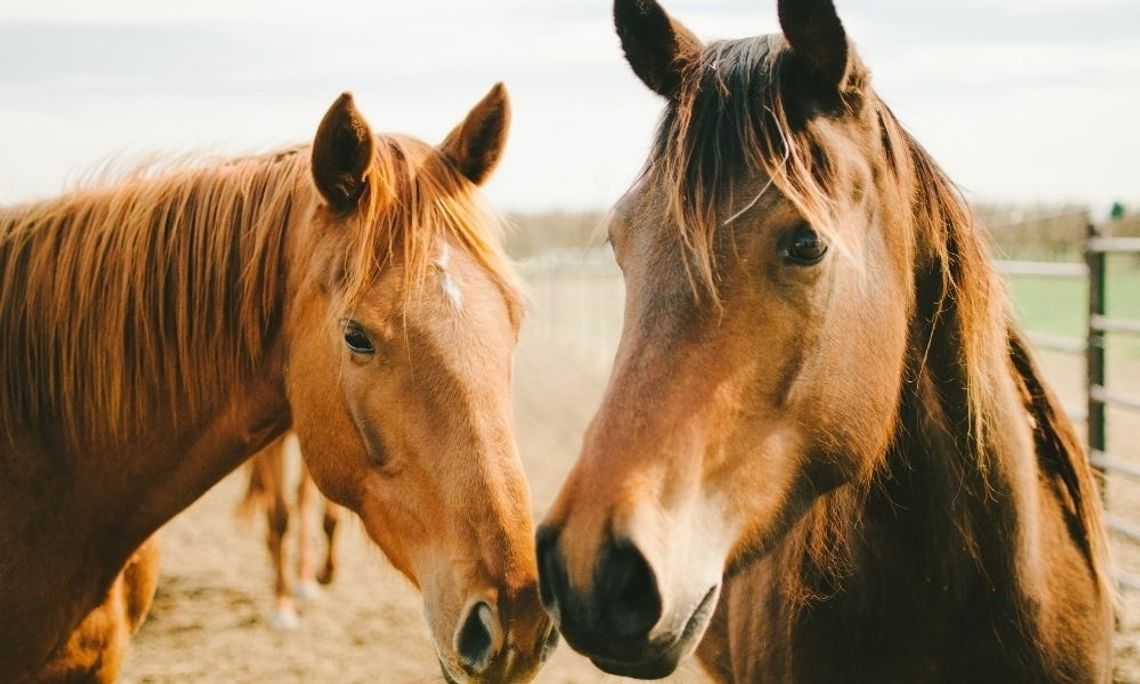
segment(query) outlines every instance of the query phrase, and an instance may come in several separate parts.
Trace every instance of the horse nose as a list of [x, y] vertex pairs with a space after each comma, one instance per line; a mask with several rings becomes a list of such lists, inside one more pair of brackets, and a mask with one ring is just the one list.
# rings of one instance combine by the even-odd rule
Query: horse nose
[[654, 573], [641, 551], [630, 540], [609, 538], [604, 544], [595, 566], [592, 591], [584, 594], [572, 590], [569, 585], [565, 560], [558, 548], [559, 530], [543, 526], [539, 530], [536, 540], [540, 580], [540, 592], [544, 605], [559, 624], [562, 634], [577, 650], [601, 654], [621, 652], [624, 648], [644, 646], [651, 630], [661, 618], [662, 602]]
[[557, 623], [560, 616], [558, 595], [564, 592], [567, 584], [565, 567], [556, 548], [559, 534], [556, 528], [546, 525], [541, 525], [538, 529], [536, 535], [536, 548], [539, 573], [539, 588], [540, 598], [544, 606]]
[[603, 555], [597, 571], [598, 599], [609, 618], [613, 632], [620, 638], [630, 640], [644, 640], [662, 615], [662, 603], [655, 577], [644, 555], [628, 540], [611, 541], [609, 547]]
[[490, 666], [503, 643], [502, 627], [490, 605], [484, 601], [478, 601], [470, 607], [465, 618], [461, 620], [455, 636], [455, 650], [463, 666], [469, 673], [477, 675], [485, 672]]

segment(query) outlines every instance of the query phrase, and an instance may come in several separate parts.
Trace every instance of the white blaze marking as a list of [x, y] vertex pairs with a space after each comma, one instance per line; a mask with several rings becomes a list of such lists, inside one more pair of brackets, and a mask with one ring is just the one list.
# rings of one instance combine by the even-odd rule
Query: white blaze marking
[[448, 270], [447, 270], [450, 260], [450, 247], [447, 243], [443, 243], [440, 253], [434, 262], [435, 267], [439, 273], [440, 283], [445, 294], [452, 305], [457, 310], [462, 309], [463, 299], [462, 292]]

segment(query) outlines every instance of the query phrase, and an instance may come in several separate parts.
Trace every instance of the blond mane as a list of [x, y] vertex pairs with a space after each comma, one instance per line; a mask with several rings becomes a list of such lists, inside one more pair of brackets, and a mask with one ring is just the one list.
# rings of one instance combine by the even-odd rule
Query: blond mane
[[411, 137], [396, 135], [378, 137], [375, 162], [367, 176], [367, 189], [360, 205], [359, 223], [371, 229], [356, 230], [347, 255], [345, 295], [347, 307], [354, 306], [380, 270], [394, 263], [403, 264], [409, 284], [420, 282], [430, 273], [433, 254], [440, 240], [452, 241], [476, 258], [491, 273], [510, 301], [518, 301], [521, 291], [518, 279], [502, 249], [505, 222], [482, 198], [475, 186], [437, 149]]
[[[53, 199], [0, 210], [0, 324], [7, 338], [0, 350], [0, 431], [79, 441], [96, 436], [121, 437], [156, 419], [188, 424], [258, 370], [281, 326], [289, 268], [304, 267], [288, 263], [287, 229], [316, 196], [310, 177], [309, 146], [297, 146], [258, 156], [211, 163], [179, 163], [157, 174], [137, 173], [101, 187], [81, 188]], [[377, 156], [359, 218], [346, 220], [352, 232], [346, 257], [345, 304], [352, 305], [380, 270], [398, 260], [412, 279], [425, 277], [431, 245], [443, 237], [468, 250], [496, 276], [508, 296], [514, 296], [514, 276], [501, 250], [499, 219], [482, 205], [474, 188], [445, 157], [424, 143], [397, 136], [379, 136]]]

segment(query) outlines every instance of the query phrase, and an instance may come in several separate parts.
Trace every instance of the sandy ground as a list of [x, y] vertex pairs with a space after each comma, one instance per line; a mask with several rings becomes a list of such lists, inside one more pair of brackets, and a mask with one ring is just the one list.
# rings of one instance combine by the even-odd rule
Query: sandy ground
[[[316, 600], [301, 606], [301, 627], [295, 632], [273, 631], [264, 620], [271, 606], [271, 574], [263, 542], [264, 524], [260, 518], [243, 525], [233, 515], [245, 481], [241, 471], [226, 479], [164, 529], [162, 574], [154, 609], [130, 650], [121, 681], [129, 683], [240, 682], [441, 682], [423, 618], [419, 596], [368, 541], [354, 519], [344, 524], [341, 572], [335, 584]], [[516, 396], [520, 446], [539, 517], [545, 511], [577, 453], [584, 428], [598, 402], [605, 372], [600, 363], [552, 360], [548, 345], [533, 339], [519, 349]], [[1140, 594], [1126, 594], [1122, 599], [1117, 654], [1117, 682], [1140, 682]], [[562, 645], [539, 676], [538, 682], [556, 683], [622, 682], [602, 673]], [[1046, 356], [1042, 358], [1056, 387], [1067, 397], [1079, 397], [1082, 368], [1078, 360]], [[1140, 419], [1122, 415], [1113, 420], [1112, 443], [1122, 456], [1140, 458]], [[1140, 502], [1135, 483], [1112, 480], [1109, 489], [1110, 507], [1140, 521]], [[1140, 574], [1140, 551], [1119, 542], [1115, 554], [1121, 565]], [[1128, 389], [1140, 392], [1140, 361], [1128, 360], [1119, 367]], [[691, 683], [707, 681], [692, 662], [668, 681]]]

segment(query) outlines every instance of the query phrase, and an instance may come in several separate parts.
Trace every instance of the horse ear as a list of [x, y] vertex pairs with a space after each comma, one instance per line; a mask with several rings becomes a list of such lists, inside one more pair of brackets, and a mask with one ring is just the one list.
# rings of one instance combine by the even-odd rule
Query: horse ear
[[638, 77], [652, 90], [666, 97], [673, 97], [680, 90], [684, 68], [699, 57], [703, 46], [700, 40], [683, 25], [668, 15], [655, 0], [614, 0], [614, 22], [627, 60]]
[[472, 109], [461, 123], [452, 130], [440, 146], [440, 150], [454, 161], [463, 175], [477, 185], [482, 184], [491, 174], [499, 163], [505, 147], [511, 116], [510, 101], [505, 87], [501, 82], [494, 85], [484, 98]]
[[778, 14], [781, 28], [794, 54], [812, 76], [818, 78], [823, 85], [841, 90], [848, 65], [848, 46], [846, 34], [835, 8], [833, 0], [778, 0]]
[[373, 161], [374, 143], [372, 130], [356, 108], [351, 93], [345, 92], [339, 96], [322, 119], [313, 144], [311, 165], [314, 181], [320, 193], [333, 208], [343, 210], [354, 207], [366, 187], [365, 176]]

